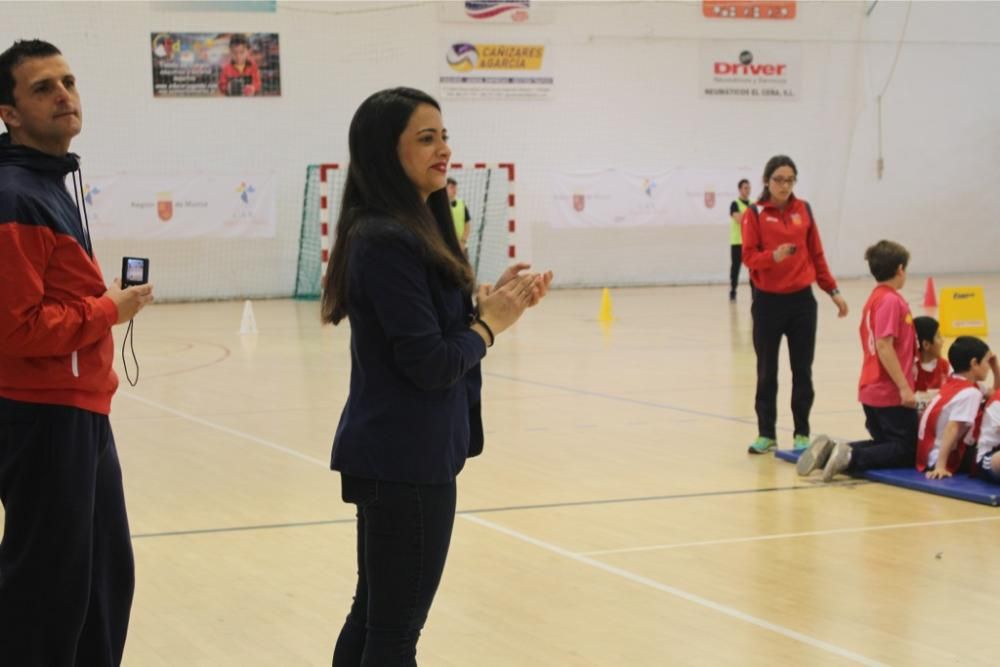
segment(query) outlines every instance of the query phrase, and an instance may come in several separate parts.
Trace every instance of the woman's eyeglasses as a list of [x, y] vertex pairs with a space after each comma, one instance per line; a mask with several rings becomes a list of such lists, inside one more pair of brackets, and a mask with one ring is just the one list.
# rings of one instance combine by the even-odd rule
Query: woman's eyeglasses
[[774, 183], [780, 185], [792, 185], [796, 182], [796, 178], [794, 177], [787, 178], [783, 177], [773, 177], [769, 180]]

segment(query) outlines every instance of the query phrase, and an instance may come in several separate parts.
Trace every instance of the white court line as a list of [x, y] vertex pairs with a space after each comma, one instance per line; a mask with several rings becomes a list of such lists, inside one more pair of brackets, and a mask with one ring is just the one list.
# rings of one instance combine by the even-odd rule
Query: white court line
[[[754, 625], [830, 653], [870, 667], [889, 667], [884, 664], [834, 645], [695, 595], [628, 571], [564, 549], [555, 545], [533, 538], [473, 515], [464, 514], [459, 516], [464, 519], [562, 556], [628, 580], [669, 594], [728, 616]], [[120, 395], [212, 429], [216, 430], [327, 468], [328, 463], [281, 445], [276, 444], [248, 433], [236, 430], [172, 408], [160, 403], [124, 392]]]
[[129, 393], [122, 392], [117, 395], [139, 402], [201, 425], [233, 436], [245, 439], [254, 443], [324, 467], [329, 469], [329, 462], [315, 458], [285, 446], [271, 442], [248, 433], [227, 427], [187, 413], [171, 408], [163, 404]]
[[462, 518], [540, 548], [625, 579], [674, 596], [730, 617], [740, 620], [849, 660], [872, 667], [887, 667], [885, 664], [835, 645], [809, 636], [693, 594], [634, 573], [570, 551], [544, 541], [536, 539], [474, 515], [461, 515]]
[[478, 524], [540, 548], [644, 586], [663, 592], [750, 624], [778, 634], [860, 664], [875, 667], [886, 667], [884, 663], [879, 662], [840, 647], [757, 617], [657, 581], [562, 548], [470, 514], [462, 514], [461, 518]]
[[630, 553], [691, 547], [742, 543], [791, 538], [845, 534], [920, 527], [941, 526], [992, 521], [1000, 520], [1000, 516], [958, 519], [881, 525], [853, 528], [848, 528], [792, 533], [786, 533], [735, 538], [655, 545], [594, 551], [580, 552], [580, 555], [589, 556]]

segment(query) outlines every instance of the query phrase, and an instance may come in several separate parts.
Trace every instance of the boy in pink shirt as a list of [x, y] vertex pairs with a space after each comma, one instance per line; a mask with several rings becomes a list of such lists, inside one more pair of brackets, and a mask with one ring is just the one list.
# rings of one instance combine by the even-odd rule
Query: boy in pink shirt
[[898, 243], [883, 240], [867, 249], [865, 256], [872, 274], [878, 282], [863, 309], [860, 330], [863, 359], [858, 395], [866, 417], [866, 427], [872, 439], [853, 443], [836, 442], [825, 436], [818, 436], [798, 460], [797, 469], [800, 475], [807, 475], [818, 468], [823, 467], [823, 480], [828, 481], [841, 472], [853, 473], [870, 469], [914, 466], [918, 426], [914, 388], [916, 377], [914, 361], [916, 352], [916, 334], [909, 306], [899, 292], [905, 283], [909, 252]]

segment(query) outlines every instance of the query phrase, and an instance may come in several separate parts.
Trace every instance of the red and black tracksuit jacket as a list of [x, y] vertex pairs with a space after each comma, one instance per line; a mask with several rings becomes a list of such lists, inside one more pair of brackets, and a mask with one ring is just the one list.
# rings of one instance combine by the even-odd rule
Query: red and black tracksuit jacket
[[81, 218], [81, 209], [67, 191], [66, 174], [74, 173], [74, 194], [79, 164], [77, 155], [53, 156], [10, 142], [9, 135], [0, 136], [0, 397], [20, 402], [67, 405], [106, 415], [119, 380], [112, 369], [114, 350], [111, 328], [119, 317], [113, 300], [103, 295], [107, 289]]
[[[776, 208], [767, 201], [761, 201], [745, 210], [742, 220], [743, 262], [749, 269], [752, 283], [756, 289], [770, 293], [787, 294], [804, 290], [815, 281], [827, 294], [838, 287], [827, 263], [819, 233], [808, 204], [792, 195], [783, 210]], [[791, 243], [796, 244], [796, 252], [779, 263], [774, 260], [773, 253], [780, 244]]]

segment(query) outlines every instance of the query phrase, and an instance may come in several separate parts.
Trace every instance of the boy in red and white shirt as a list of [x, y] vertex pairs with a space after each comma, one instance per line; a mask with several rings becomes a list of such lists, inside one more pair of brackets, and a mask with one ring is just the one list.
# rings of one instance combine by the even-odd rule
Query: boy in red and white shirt
[[[981, 418], [980, 432], [977, 445], [976, 462], [981, 475], [984, 479], [993, 483], [1000, 484], [1000, 390], [996, 390], [987, 400]], [[997, 374], [994, 368], [994, 379]]]
[[833, 441], [825, 436], [818, 436], [798, 459], [797, 470], [800, 475], [807, 475], [822, 466], [824, 482], [841, 472], [858, 472], [870, 469], [912, 466], [915, 458], [917, 426], [916, 400], [914, 392], [915, 376], [916, 335], [909, 306], [899, 291], [905, 284], [909, 253], [902, 245], [883, 239], [866, 250], [865, 256], [872, 274], [878, 282], [864, 306], [860, 328], [863, 361], [858, 393], [866, 418], [866, 427], [872, 439], [850, 443]]
[[916, 466], [919, 471], [926, 471], [927, 479], [938, 479], [952, 476], [962, 465], [966, 447], [974, 442], [974, 429], [983, 401], [983, 391], [977, 383], [985, 380], [992, 370], [994, 381], [994, 390], [1000, 389], [1000, 370], [997, 358], [983, 340], [969, 336], [963, 336], [956, 339], [949, 349], [948, 355], [954, 374], [944, 383], [939, 393], [928, 406], [921, 418]]
[[942, 357], [943, 339], [939, 330], [939, 323], [935, 318], [927, 316], [914, 317], [914, 326], [916, 330], [918, 348], [915, 391], [918, 393], [939, 390], [951, 373], [951, 369], [947, 359]]

